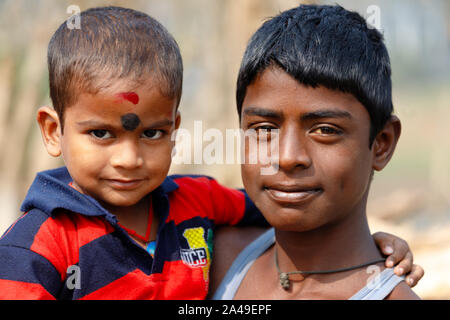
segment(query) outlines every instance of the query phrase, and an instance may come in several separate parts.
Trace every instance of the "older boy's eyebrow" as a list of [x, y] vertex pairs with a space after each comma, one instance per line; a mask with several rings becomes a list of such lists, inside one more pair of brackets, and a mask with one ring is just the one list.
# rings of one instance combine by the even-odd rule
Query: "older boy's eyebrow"
[[345, 118], [352, 119], [352, 117], [350, 113], [346, 111], [334, 110], [319, 110], [317, 111], [309, 112], [302, 115], [301, 118], [302, 121], [313, 120], [315, 120], [325, 118]]
[[281, 119], [282, 117], [281, 113], [275, 112], [275, 111], [262, 108], [258, 107], [246, 107], [245, 109], [244, 107], [243, 113], [244, 115], [265, 117], [268, 118], [272, 118]]

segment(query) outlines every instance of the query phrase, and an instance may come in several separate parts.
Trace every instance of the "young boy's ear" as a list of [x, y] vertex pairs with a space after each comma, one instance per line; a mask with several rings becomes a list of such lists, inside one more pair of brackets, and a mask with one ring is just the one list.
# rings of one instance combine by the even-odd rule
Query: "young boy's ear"
[[393, 115], [388, 121], [385, 126], [377, 135], [373, 143], [372, 149], [374, 158], [373, 165], [373, 169], [379, 171], [383, 169], [387, 164], [390, 160], [394, 152], [397, 143], [401, 133], [401, 123], [397, 116]]
[[49, 154], [54, 157], [58, 157], [61, 153], [60, 140], [60, 135], [61, 135], [59, 118], [56, 112], [52, 107], [45, 106], [38, 109], [37, 116], [37, 121], [39, 125], [41, 132], [44, 144]]
[[176, 114], [175, 125], [175, 129], [178, 129], [180, 125], [181, 121], [181, 116], [180, 111], [177, 110]]
[[176, 152], [176, 130], [178, 130], [181, 122], [181, 115], [179, 111], [177, 110], [176, 112], [174, 130], [175, 128], [174, 134], [171, 138], [172, 142], [172, 153], [171, 157], [174, 158], [175, 155], [177, 151]]

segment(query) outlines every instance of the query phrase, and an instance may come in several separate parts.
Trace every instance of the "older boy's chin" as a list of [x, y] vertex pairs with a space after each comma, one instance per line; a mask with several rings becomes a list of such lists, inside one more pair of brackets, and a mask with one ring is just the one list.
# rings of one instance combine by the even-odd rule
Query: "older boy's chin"
[[263, 214], [270, 225], [275, 228], [279, 230], [286, 231], [294, 231], [299, 232], [308, 231], [313, 229], [311, 221], [306, 217], [304, 213], [300, 212], [290, 209], [271, 209], [263, 211]]
[[329, 223], [327, 217], [322, 215], [318, 214], [318, 210], [309, 210], [313, 208], [310, 208], [283, 207], [271, 204], [261, 205], [262, 210], [261, 210], [266, 219], [271, 226], [279, 230], [297, 232], [305, 232], [315, 230]]
[[298, 232], [305, 232], [310, 231], [316, 229], [317, 226], [306, 221], [302, 221], [301, 219], [297, 219], [294, 221], [285, 220], [281, 219], [277, 219], [273, 222], [268, 221], [270, 225], [276, 229], [281, 231]]

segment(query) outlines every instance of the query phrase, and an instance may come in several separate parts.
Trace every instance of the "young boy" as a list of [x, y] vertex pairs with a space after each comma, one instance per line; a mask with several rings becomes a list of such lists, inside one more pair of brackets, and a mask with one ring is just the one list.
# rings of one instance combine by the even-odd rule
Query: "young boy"
[[208, 291], [212, 246], [212, 227], [217, 224], [239, 224], [266, 225], [265, 220], [243, 192], [222, 187], [213, 180], [205, 177], [167, 176], [173, 145], [171, 135], [181, 122], [178, 108], [182, 85], [182, 61], [176, 42], [160, 24], [145, 14], [129, 9], [109, 7], [91, 9], [81, 13], [81, 29], [69, 29], [63, 23], [51, 39], [48, 51], [50, 92], [54, 108], [44, 107], [39, 109], [37, 118], [47, 151], [53, 156], [63, 156], [66, 167], [38, 173], [21, 208], [25, 214], [7, 230], [0, 241], [0, 298], [7, 299], [203, 299]]
[[[257, 139], [279, 139], [278, 170], [275, 175], [261, 175], [261, 165], [242, 164], [242, 177], [248, 195], [274, 228], [253, 242], [234, 260], [243, 247], [241, 230], [231, 230], [218, 237], [213, 268], [212, 285], [217, 299], [417, 299], [417, 295], [390, 269], [382, 270], [382, 258], [370, 234], [366, 214], [366, 203], [374, 170], [380, 171], [386, 166], [392, 156], [401, 131], [400, 121], [392, 112], [390, 66], [388, 54], [378, 30], [369, 28], [360, 15], [337, 6], [302, 5], [296, 8], [286, 11], [264, 23], [250, 40], [241, 65], [237, 85], [237, 107], [243, 130], [254, 129], [257, 133]], [[222, 259], [222, 242], [226, 243], [227, 259]], [[374, 277], [374, 270], [379, 270], [379, 278]], [[370, 272], [366, 272], [369, 265], [373, 265]], [[222, 279], [226, 269], [229, 273]]]

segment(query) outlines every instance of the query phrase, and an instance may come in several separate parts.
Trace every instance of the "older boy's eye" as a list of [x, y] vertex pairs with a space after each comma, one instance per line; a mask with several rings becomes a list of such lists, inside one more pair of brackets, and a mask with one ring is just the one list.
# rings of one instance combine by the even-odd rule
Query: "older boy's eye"
[[278, 133], [278, 129], [273, 127], [266, 126], [262, 126], [255, 129], [260, 137], [269, 137]]
[[332, 135], [341, 134], [341, 131], [335, 128], [328, 126], [322, 126], [324, 127], [319, 127], [313, 130], [313, 134], [314, 133], [321, 135]]
[[144, 131], [142, 135], [143, 135], [143, 137], [150, 139], [157, 139], [161, 137], [163, 133], [161, 130], [153, 129], [148, 129]]
[[270, 140], [274, 138], [278, 134], [279, 130], [278, 128], [272, 125], [265, 125], [261, 124], [256, 126], [251, 126], [249, 130], [253, 131], [254, 135], [254, 138], [264, 140]]
[[267, 125], [263, 125], [261, 126], [260, 126], [253, 128], [257, 131], [262, 131], [271, 132], [277, 129], [278, 128], [276, 128], [272, 126]]
[[102, 129], [97, 129], [95, 130], [91, 130], [89, 134], [95, 138], [100, 139], [107, 139], [112, 137], [111, 133], [109, 131]]
[[278, 128], [270, 125], [260, 125], [262, 126], [254, 127], [253, 129], [260, 134], [263, 133], [263, 134], [270, 133], [276, 133], [278, 132]]

